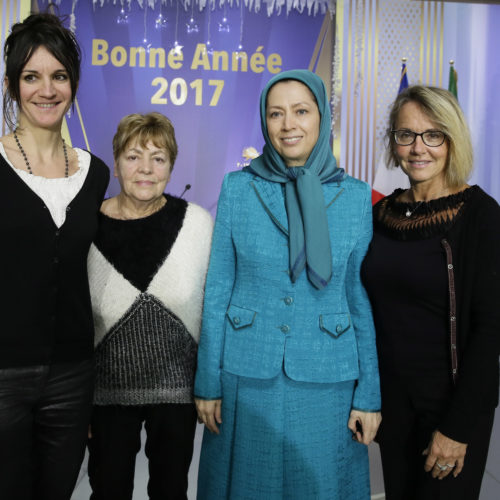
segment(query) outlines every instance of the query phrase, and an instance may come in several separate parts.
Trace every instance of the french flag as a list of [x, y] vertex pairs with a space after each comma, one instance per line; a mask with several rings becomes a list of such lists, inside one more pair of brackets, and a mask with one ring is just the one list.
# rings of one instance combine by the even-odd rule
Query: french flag
[[[406, 189], [410, 187], [408, 178], [400, 168], [387, 168], [384, 154], [382, 154], [377, 168], [372, 188], [372, 204], [374, 204], [386, 196], [390, 194], [397, 188], [402, 188]], [[406, 58], [403, 58], [398, 94], [409, 86], [407, 75]]]

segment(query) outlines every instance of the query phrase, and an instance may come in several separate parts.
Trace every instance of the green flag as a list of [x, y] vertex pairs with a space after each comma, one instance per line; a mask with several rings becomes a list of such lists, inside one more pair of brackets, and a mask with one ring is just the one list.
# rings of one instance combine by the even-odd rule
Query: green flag
[[453, 64], [450, 64], [449, 79], [448, 89], [458, 100], [457, 89], [457, 82], [458, 76]]

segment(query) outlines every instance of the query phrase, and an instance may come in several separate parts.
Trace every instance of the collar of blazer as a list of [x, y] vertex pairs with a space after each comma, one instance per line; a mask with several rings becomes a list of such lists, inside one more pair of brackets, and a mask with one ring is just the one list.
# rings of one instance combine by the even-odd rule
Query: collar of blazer
[[[263, 207], [273, 221], [281, 231], [288, 235], [288, 222], [283, 193], [282, 184], [277, 182], [271, 182], [255, 175], [250, 184]], [[327, 211], [342, 193], [344, 190], [340, 182], [322, 183]]]

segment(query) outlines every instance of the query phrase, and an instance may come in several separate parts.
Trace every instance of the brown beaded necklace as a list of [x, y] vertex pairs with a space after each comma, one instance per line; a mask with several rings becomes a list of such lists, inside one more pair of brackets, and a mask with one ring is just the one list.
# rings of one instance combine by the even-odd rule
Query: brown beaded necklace
[[[32, 170], [26, 154], [18, 138], [17, 133], [17, 128], [13, 134], [17, 145], [24, 159], [29, 174], [34, 175]], [[69, 174], [69, 162], [66, 145], [64, 139], [62, 139], [63, 145], [63, 150], [65, 161], [65, 178], [68, 178]]]

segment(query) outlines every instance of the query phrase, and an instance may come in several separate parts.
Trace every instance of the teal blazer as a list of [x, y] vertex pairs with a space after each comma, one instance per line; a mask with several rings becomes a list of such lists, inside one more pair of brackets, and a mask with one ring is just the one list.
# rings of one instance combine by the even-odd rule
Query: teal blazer
[[342, 182], [322, 184], [331, 238], [333, 273], [330, 283], [320, 291], [308, 281], [306, 271], [292, 284], [289, 274], [288, 226], [282, 185], [239, 170], [225, 176], [219, 200], [205, 294], [201, 336], [198, 353], [198, 365], [195, 383], [195, 396], [204, 399], [221, 399], [221, 370], [240, 376], [264, 379], [275, 377], [283, 368], [288, 377], [297, 381], [324, 383], [357, 380], [352, 407], [362, 410], [377, 411], [380, 407], [380, 397], [375, 336], [371, 307], [360, 279], [360, 267], [372, 237], [371, 191], [367, 184], [348, 176]]

